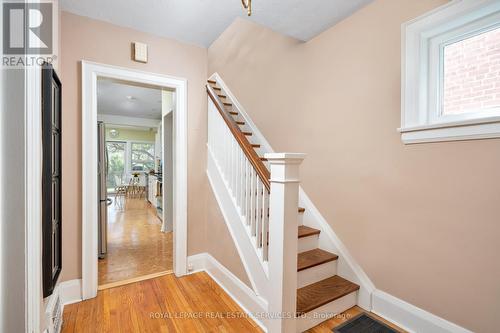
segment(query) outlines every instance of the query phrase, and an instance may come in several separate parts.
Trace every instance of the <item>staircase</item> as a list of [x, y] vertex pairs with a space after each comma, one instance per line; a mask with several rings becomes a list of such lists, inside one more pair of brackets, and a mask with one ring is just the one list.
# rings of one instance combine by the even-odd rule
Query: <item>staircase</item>
[[[358, 304], [358, 291], [360, 287], [337, 274], [338, 255], [320, 248], [319, 243], [320, 230], [304, 225], [302, 216], [305, 212], [304, 208], [298, 207], [298, 169], [301, 159], [291, 154], [291, 158], [276, 158], [275, 154], [266, 154], [263, 143], [257, 141], [250, 126], [216, 80], [208, 80], [206, 87], [209, 99], [209, 151], [226, 186], [242, 224], [247, 233], [247, 237], [239, 236], [235, 240], [241, 256], [256, 293], [268, 301], [268, 312], [281, 312], [285, 310], [293, 310], [297, 317], [279, 324], [274, 323], [280, 319], [268, 320], [267, 332], [290, 332], [291, 326], [295, 332], [302, 332]], [[288, 186], [278, 179], [285, 174], [289, 176]], [[296, 238], [296, 244], [287, 243], [288, 236]], [[294, 276], [290, 276], [288, 264], [293, 265]], [[296, 301], [289, 305], [286, 300], [293, 296]], [[297, 252], [297, 256], [289, 256], [290, 248]], [[254, 252], [250, 251], [248, 244], [254, 244]], [[226, 223], [241, 223], [230, 221], [226, 217]], [[290, 213], [294, 208], [296, 218]], [[272, 233], [279, 233], [282, 229], [284, 235]], [[295, 198], [289, 200], [290, 194]], [[233, 232], [233, 239], [237, 233]]]

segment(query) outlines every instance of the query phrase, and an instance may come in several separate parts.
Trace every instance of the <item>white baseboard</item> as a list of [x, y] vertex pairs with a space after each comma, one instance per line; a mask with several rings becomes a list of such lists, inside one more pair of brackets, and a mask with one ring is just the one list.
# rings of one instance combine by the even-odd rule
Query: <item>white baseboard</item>
[[372, 312], [402, 328], [410, 332], [419, 333], [423, 332], [428, 333], [473, 333], [466, 329], [428, 312], [391, 295], [379, 290], [375, 290], [372, 294]]
[[70, 280], [59, 283], [59, 288], [62, 304], [66, 305], [82, 301], [82, 283], [81, 279], [73, 279], [75, 280]]
[[267, 326], [264, 318], [258, 318], [254, 315], [259, 314], [267, 313], [268, 305], [266, 300], [256, 294], [253, 290], [240, 280], [225, 267], [208, 253], [201, 253], [188, 257], [188, 267], [191, 269], [190, 274], [197, 272], [203, 271], [207, 272], [214, 281], [241, 307], [243, 311], [247, 314], [267, 333]]

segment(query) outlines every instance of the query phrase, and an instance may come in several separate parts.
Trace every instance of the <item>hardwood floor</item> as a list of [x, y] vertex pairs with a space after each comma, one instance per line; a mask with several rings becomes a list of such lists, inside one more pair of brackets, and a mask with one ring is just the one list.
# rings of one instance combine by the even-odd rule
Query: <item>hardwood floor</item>
[[64, 311], [62, 333], [106, 332], [135, 332], [139, 333], [154, 332], [262, 332], [255, 323], [246, 317], [238, 306], [206, 273], [202, 272], [183, 277], [178, 279], [172, 274], [123, 286], [99, 291], [97, 297], [93, 299], [65, 306]]
[[173, 262], [173, 253], [172, 232], [164, 233], [160, 232], [161, 222], [158, 218], [154, 209], [143, 199], [127, 199], [122, 211], [113, 204], [108, 208], [108, 253], [105, 259], [99, 259], [98, 266], [100, 288], [121, 281], [128, 280], [132, 281], [144, 276], [172, 270]]
[[[227, 293], [203, 271], [180, 278], [171, 274], [148, 280], [99, 291], [96, 298], [78, 303], [64, 306], [62, 333], [135, 332], [139, 333], [148, 332], [242, 332], [249, 333], [262, 331], [241, 309]], [[311, 333], [331, 333], [333, 328], [364, 311], [358, 307], [354, 307], [307, 331]], [[405, 332], [379, 318], [399, 332]]]

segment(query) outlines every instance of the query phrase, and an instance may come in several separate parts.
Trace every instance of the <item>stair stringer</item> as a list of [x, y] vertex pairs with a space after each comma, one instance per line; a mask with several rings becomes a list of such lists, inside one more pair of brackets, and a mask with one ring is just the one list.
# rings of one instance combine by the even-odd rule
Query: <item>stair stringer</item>
[[207, 176], [213, 192], [231, 236], [233, 240], [244, 267], [256, 296], [258, 296], [265, 304], [265, 308], [268, 309], [268, 295], [270, 295], [271, 287], [269, 282], [267, 264], [262, 262], [261, 256], [254, 245], [255, 240], [251, 236], [245, 223], [242, 219], [232, 199], [231, 193], [227, 187], [213, 155], [208, 147], [207, 168]]
[[[370, 312], [372, 308], [372, 295], [376, 288], [367, 275], [351, 254], [330, 225], [309, 198], [301, 186], [299, 189], [299, 206], [305, 208], [303, 219], [303, 224], [307, 226], [321, 230], [319, 237], [319, 248], [335, 253], [339, 256], [337, 268], [337, 275], [355, 283], [360, 286], [357, 299], [357, 305]], [[215, 81], [224, 91], [233, 104], [233, 107], [237, 109], [247, 126], [253, 134], [253, 139], [261, 145], [261, 153], [275, 153], [272, 147], [249, 116], [246, 111], [218, 73], [211, 74], [210, 79]]]

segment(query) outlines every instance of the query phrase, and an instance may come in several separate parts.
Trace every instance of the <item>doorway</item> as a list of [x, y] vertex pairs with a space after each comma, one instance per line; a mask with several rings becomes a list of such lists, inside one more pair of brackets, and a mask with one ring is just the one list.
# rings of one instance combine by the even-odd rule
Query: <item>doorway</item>
[[[159, 255], [170, 256], [173, 271], [178, 277], [187, 274], [187, 211], [187, 132], [186, 105], [187, 89], [185, 80], [166, 76], [82, 61], [82, 161], [82, 229], [83, 233], [82, 246], [82, 293], [83, 299], [95, 297], [100, 283], [97, 255], [99, 248], [99, 190], [98, 186], [99, 174], [94, 166], [98, 164], [98, 133], [97, 129], [98, 115], [98, 80], [110, 80], [140, 86], [147, 86], [173, 92], [170, 98], [170, 108], [163, 107], [156, 125], [162, 130], [167, 128], [170, 119], [170, 135], [158, 134], [157, 128], [155, 144], [144, 140], [124, 140], [117, 138], [106, 143], [113, 165], [105, 181], [106, 193], [115, 199], [111, 205], [108, 216], [121, 224], [117, 231], [131, 225], [132, 215], [142, 214], [143, 225], [155, 224], [159, 232], [171, 235], [171, 250]], [[150, 175], [155, 174], [169, 175], [169, 179], [155, 184], [155, 191], [170, 193], [151, 203], [148, 185]], [[118, 129], [130, 126], [130, 114], [119, 119], [108, 114], [107, 122]], [[158, 161], [145, 158], [152, 149], [164, 146], [169, 139], [172, 148], [167, 151], [162, 148], [161, 152], [165, 157]], [[123, 263], [126, 270], [138, 266], [129, 260]], [[118, 197], [124, 194], [123, 187], [127, 187], [124, 200], [120, 204]], [[140, 123], [135, 119], [133, 124], [153, 128], [148, 124]], [[168, 264], [158, 270], [161, 274], [168, 270]], [[133, 243], [137, 243], [137, 233], [133, 233]], [[145, 232], [144, 239], [149, 240], [150, 236]], [[131, 169], [131, 174], [127, 174], [127, 168]]]

